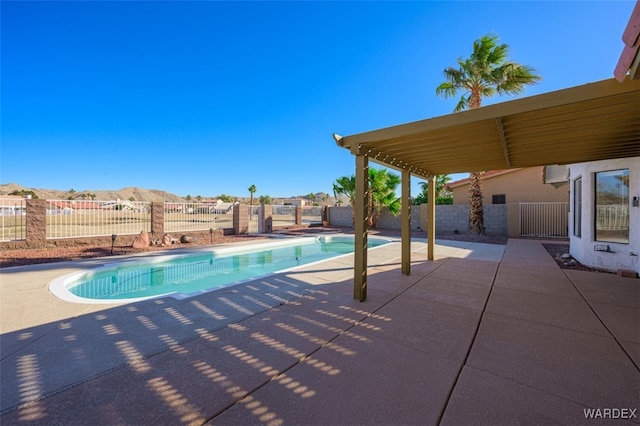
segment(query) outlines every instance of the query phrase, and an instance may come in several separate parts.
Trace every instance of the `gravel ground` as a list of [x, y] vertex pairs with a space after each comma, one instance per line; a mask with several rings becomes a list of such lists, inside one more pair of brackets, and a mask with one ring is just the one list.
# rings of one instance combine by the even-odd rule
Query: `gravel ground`
[[[0, 254], [0, 268], [66, 261], [111, 256], [111, 245], [105, 246], [87, 246], [56, 248], [34, 249], [2, 250]], [[550, 243], [543, 245], [549, 253], [558, 263], [561, 268], [605, 272], [587, 267], [576, 261], [571, 262], [567, 259], [561, 259], [561, 255], [569, 252], [569, 243]], [[129, 246], [114, 246], [113, 255], [117, 255], [177, 249], [211, 245], [210, 240], [203, 239], [198, 242], [165, 246], [151, 246], [147, 249], [135, 249]], [[447, 240], [476, 242], [492, 244], [506, 244], [508, 238], [504, 236], [496, 236], [457, 234], [438, 234], [435, 238]], [[299, 235], [325, 233], [354, 233], [351, 228], [332, 227], [328, 228], [313, 227], [294, 230], [277, 231], [278, 234]], [[214, 238], [214, 245], [235, 242], [255, 240], [265, 238], [259, 235], [228, 235]], [[393, 237], [400, 237], [400, 231], [392, 230], [370, 230], [370, 235], [375, 235]], [[424, 238], [424, 232], [413, 231], [412, 236], [416, 238]]]
[[[67, 261], [99, 257], [107, 257], [112, 255], [118, 255], [159, 251], [167, 251], [186, 248], [211, 245], [210, 239], [201, 239], [200, 242], [175, 244], [170, 246], [151, 246], [146, 249], [135, 249], [130, 246], [120, 246], [116, 244], [113, 249], [113, 254], [111, 252], [111, 245], [101, 246], [55, 247], [57, 248], [4, 250], [0, 254], [0, 268]], [[237, 236], [233, 235], [214, 238], [214, 245], [217, 244], [263, 239], [264, 237], [253, 235]]]
[[[604, 273], [615, 273], [609, 271], [587, 267], [571, 257], [569, 254], [569, 243], [543, 243], [543, 245], [547, 251], [556, 261], [560, 267], [564, 269], [579, 270]], [[569, 257], [565, 256], [569, 255]]]

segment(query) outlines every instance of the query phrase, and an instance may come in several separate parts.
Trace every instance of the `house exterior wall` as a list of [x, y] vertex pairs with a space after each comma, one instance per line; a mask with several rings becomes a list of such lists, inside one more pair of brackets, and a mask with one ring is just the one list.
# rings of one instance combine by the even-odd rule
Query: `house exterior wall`
[[[633, 157], [624, 159], [608, 160], [585, 163], [574, 164], [570, 166], [571, 191], [569, 220], [570, 254], [581, 263], [587, 266], [614, 271], [621, 269], [634, 271], [640, 274], [640, 207], [633, 207], [633, 197], [640, 197], [640, 157]], [[629, 243], [600, 242], [595, 240], [595, 173], [629, 168]], [[574, 201], [574, 183], [577, 178], [582, 178], [581, 236], [575, 236], [574, 212], [576, 208]], [[609, 245], [612, 252], [598, 251], [594, 250], [596, 245]]]
[[[543, 167], [530, 167], [488, 177], [482, 180], [483, 205], [492, 205], [492, 195], [502, 194], [506, 194], [506, 203], [533, 202], [568, 202], [568, 197], [569, 187], [568, 182], [557, 187], [553, 185], [543, 183]], [[453, 202], [455, 205], [464, 204], [468, 204], [468, 195], [469, 185], [468, 182], [451, 188], [453, 195]]]

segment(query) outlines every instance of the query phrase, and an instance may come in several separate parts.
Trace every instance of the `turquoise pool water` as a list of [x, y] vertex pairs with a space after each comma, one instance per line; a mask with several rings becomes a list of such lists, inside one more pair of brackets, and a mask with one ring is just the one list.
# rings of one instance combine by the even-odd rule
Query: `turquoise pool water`
[[[188, 295], [232, 285], [243, 281], [353, 252], [354, 248], [354, 238], [347, 236], [331, 236], [314, 238], [309, 237], [240, 247], [226, 248], [186, 255], [168, 256], [158, 259], [147, 259], [142, 262], [130, 262], [107, 266], [94, 270], [77, 273], [53, 283], [50, 288], [55, 295], [66, 300], [91, 302], [96, 300], [105, 301], [129, 301], [174, 294]], [[389, 243], [386, 239], [372, 238], [367, 240], [370, 248]]]

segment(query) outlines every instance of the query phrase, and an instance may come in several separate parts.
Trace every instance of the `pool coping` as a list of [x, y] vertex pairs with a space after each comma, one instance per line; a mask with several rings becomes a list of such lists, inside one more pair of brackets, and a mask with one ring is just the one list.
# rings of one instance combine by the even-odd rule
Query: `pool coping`
[[[214, 291], [235, 286], [276, 274], [294, 271], [306, 266], [311, 266], [344, 256], [352, 256], [353, 252], [340, 254], [324, 259], [278, 270], [269, 273], [253, 276], [243, 279], [188, 293], [174, 291], [155, 295], [133, 298], [103, 299], [94, 299], [78, 296], [69, 291], [68, 285], [83, 276], [89, 276], [122, 267], [135, 266], [139, 264], [157, 264], [178, 259], [183, 259], [205, 253], [224, 256], [234, 254], [248, 253], [258, 249], [276, 248], [299, 243], [311, 244], [319, 238], [353, 238], [352, 234], [334, 234], [330, 235], [322, 234], [310, 234], [306, 236], [278, 236], [269, 241], [269, 239], [256, 242], [229, 243], [231, 244], [200, 247], [180, 253], [169, 253], [161, 255], [147, 256], [138, 256], [132, 259], [107, 262], [94, 268], [76, 271], [60, 276], [51, 281], [48, 286], [49, 292], [59, 299], [70, 303], [90, 305], [94, 304], [103, 305], [124, 304], [169, 297], [179, 300], [183, 300]], [[374, 236], [368, 240], [384, 240], [388, 243], [398, 243], [399, 239], [392, 237]], [[370, 251], [387, 244], [382, 244], [378, 246], [369, 248]]]

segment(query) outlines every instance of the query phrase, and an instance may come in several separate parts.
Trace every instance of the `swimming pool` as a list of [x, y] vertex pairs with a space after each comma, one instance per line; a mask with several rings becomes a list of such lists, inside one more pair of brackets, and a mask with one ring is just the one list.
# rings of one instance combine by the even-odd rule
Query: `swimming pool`
[[[79, 303], [110, 303], [129, 302], [164, 296], [182, 298], [236, 284], [274, 273], [280, 272], [354, 252], [354, 238], [350, 236], [324, 236], [285, 239], [246, 246], [228, 246], [195, 253], [162, 256], [133, 261], [109, 264], [96, 269], [73, 273], [59, 278], [51, 282], [49, 289], [54, 295], [62, 300]], [[368, 238], [368, 248], [380, 246], [393, 241], [381, 238]]]

